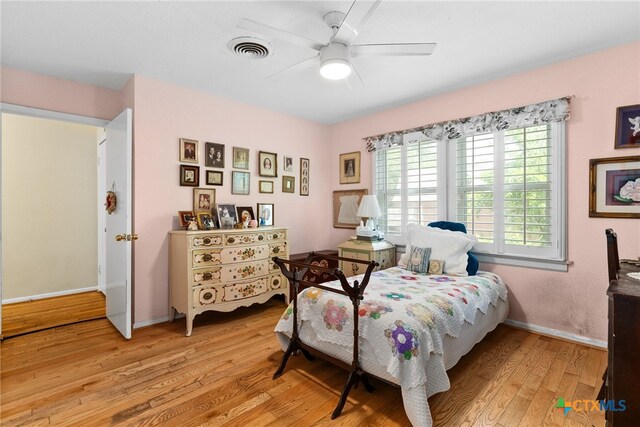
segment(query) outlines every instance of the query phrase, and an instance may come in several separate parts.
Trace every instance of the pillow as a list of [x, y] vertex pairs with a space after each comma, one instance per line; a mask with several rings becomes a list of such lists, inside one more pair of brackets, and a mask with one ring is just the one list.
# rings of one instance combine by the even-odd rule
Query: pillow
[[409, 257], [407, 266], [407, 270], [423, 274], [427, 274], [429, 269], [429, 261], [431, 250], [431, 248], [413, 247], [411, 253]]
[[[454, 231], [459, 231], [467, 234], [466, 226], [462, 223], [446, 221], [438, 221], [427, 224], [431, 227], [436, 227], [442, 229]], [[468, 263], [466, 268], [468, 275], [476, 275], [479, 268], [479, 262], [477, 257], [472, 253], [468, 251]]]
[[467, 269], [468, 257], [467, 252], [472, 248], [476, 241], [474, 237], [465, 234], [459, 231], [452, 231], [414, 224], [407, 225], [408, 241], [406, 252], [400, 259], [398, 266], [406, 268], [411, 252], [411, 247], [431, 247], [431, 252], [430, 257], [444, 261], [444, 273], [464, 276], [468, 276]]

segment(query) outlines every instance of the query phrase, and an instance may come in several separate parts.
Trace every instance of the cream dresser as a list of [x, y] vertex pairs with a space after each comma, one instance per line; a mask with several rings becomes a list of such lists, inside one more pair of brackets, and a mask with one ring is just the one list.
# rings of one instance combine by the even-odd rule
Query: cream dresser
[[288, 245], [287, 228], [279, 227], [261, 227], [253, 229], [241, 229], [193, 231], [176, 230], [170, 232], [170, 322], [174, 319], [176, 312], [185, 313], [187, 325], [186, 335], [190, 336], [192, 332], [193, 318], [199, 314], [211, 310], [228, 312], [238, 307], [265, 302], [276, 294], [283, 294], [288, 302], [288, 283], [272, 260], [274, 256], [288, 259]]
[[[395, 245], [383, 240], [375, 241], [370, 241], [351, 239], [338, 246], [339, 257], [343, 257], [352, 258], [364, 261], [375, 261], [379, 263], [379, 267], [375, 271], [386, 269], [396, 265]], [[364, 264], [352, 263], [340, 260], [339, 267], [344, 273], [348, 277], [365, 273], [366, 266]]]

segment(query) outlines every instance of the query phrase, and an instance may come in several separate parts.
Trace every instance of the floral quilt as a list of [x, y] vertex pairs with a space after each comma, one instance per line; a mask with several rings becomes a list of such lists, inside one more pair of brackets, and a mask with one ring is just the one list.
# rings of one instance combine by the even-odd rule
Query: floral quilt
[[[480, 272], [477, 276], [459, 277], [444, 275], [424, 275], [396, 267], [372, 273], [358, 312], [361, 339], [366, 339], [374, 350], [376, 361], [387, 369], [388, 374], [397, 379], [403, 389], [416, 387], [426, 383], [426, 362], [433, 353], [442, 354], [444, 334], [457, 337], [464, 322], [473, 324], [478, 309], [485, 314], [490, 304], [495, 305], [498, 298], [506, 302], [507, 290], [501, 278], [492, 273]], [[299, 320], [304, 327], [312, 326], [318, 339], [351, 348], [353, 340], [353, 307], [348, 297], [316, 288], [307, 288], [298, 297]], [[276, 326], [275, 331], [292, 335], [292, 303], [286, 310]], [[324, 285], [341, 289], [339, 281], [324, 283]], [[349, 282], [362, 279], [362, 275], [349, 278]]]

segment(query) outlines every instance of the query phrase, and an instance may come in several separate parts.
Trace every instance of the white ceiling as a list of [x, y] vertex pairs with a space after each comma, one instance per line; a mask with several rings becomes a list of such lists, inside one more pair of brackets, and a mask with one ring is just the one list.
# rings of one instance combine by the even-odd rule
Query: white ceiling
[[640, 40], [640, 1], [615, 2], [609, 1], [460, 2], [456, 1], [402, 1], [384, 0], [366, 23], [354, 43], [438, 42], [434, 55], [425, 57], [361, 57], [352, 59], [366, 86], [324, 80], [314, 68], [305, 70], [278, 81], [263, 78], [312, 56], [313, 52], [289, 43], [263, 37], [273, 45], [274, 54], [266, 59], [253, 60], [235, 56], [226, 47], [232, 38], [249, 35], [260, 36], [236, 27], [240, 19], [247, 18], [325, 42], [332, 34], [321, 18], [332, 10], [347, 12], [352, 1], [228, 1], [190, 2], [164, 1], [142, 2], [1, 2], [1, 61], [4, 65], [80, 82], [118, 89], [135, 73], [319, 122], [334, 123], [414, 100], [635, 40]]

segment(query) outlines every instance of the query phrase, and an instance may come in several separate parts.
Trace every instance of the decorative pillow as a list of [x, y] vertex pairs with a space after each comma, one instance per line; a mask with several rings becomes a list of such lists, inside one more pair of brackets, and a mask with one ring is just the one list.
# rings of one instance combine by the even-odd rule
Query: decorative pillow
[[431, 248], [413, 247], [410, 255], [406, 269], [414, 272], [423, 274], [427, 274], [429, 269], [429, 259], [431, 251]]
[[432, 248], [430, 256], [432, 258], [444, 261], [444, 273], [465, 276], [469, 275], [466, 270], [468, 261], [467, 252], [472, 248], [476, 241], [474, 237], [470, 236], [458, 231], [443, 230], [438, 228], [427, 227], [416, 224], [410, 224], [407, 226], [408, 238], [408, 242], [405, 254], [400, 258], [399, 265], [405, 269], [411, 253], [411, 247], [428, 247]]
[[431, 274], [442, 274], [444, 265], [444, 261], [433, 259], [429, 261], [429, 266], [428, 273]]
[[[465, 224], [457, 222], [443, 221], [438, 221], [427, 224], [431, 227], [436, 227], [442, 229], [454, 231], [458, 231], [462, 232], [466, 234], [467, 232]], [[476, 275], [479, 268], [479, 263], [478, 259], [472, 252], [468, 252], [468, 261], [466, 270], [467, 270], [468, 275]]]

